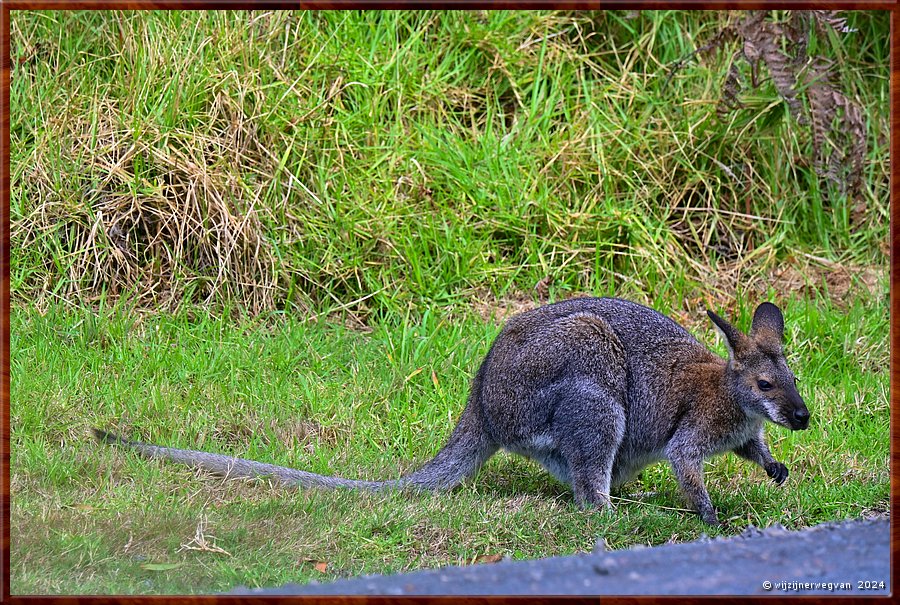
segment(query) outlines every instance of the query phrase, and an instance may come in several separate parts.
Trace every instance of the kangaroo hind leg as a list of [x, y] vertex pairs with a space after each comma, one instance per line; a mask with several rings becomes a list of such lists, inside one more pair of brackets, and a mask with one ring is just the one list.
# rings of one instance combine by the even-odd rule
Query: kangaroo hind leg
[[594, 506], [611, 508], [610, 491], [615, 457], [624, 436], [626, 419], [622, 397], [613, 390], [586, 379], [581, 379], [564, 385], [552, 422], [552, 430], [561, 455], [566, 461], [576, 502], [583, 507]]

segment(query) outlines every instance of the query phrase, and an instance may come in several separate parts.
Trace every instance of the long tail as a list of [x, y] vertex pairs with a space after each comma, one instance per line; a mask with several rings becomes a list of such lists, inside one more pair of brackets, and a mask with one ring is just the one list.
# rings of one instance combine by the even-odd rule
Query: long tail
[[130, 441], [100, 429], [93, 429], [94, 436], [102, 443], [117, 445], [129, 448], [148, 458], [154, 458], [188, 465], [228, 478], [268, 478], [290, 486], [336, 488], [352, 488], [374, 490], [409, 487], [430, 490], [449, 488], [475, 473], [480, 467], [497, 449], [486, 434], [480, 421], [480, 406], [468, 405], [465, 410], [447, 443], [434, 458], [417, 471], [396, 480], [378, 481], [361, 481], [321, 475], [295, 469], [239, 458], [193, 450], [186, 450], [159, 446], [136, 441]]

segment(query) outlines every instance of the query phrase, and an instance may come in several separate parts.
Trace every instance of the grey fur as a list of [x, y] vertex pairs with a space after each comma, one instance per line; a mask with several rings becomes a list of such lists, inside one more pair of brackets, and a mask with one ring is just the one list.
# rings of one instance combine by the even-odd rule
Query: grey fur
[[782, 353], [783, 319], [778, 307], [764, 302], [755, 313], [750, 334], [745, 335], [710, 310], [707, 314], [728, 341], [729, 360], [714, 355], [678, 324], [653, 309], [615, 298], [579, 298], [544, 306], [512, 317], [497, 337], [474, 378], [467, 405], [446, 445], [418, 471], [392, 481], [359, 481], [330, 477], [233, 457], [128, 441], [95, 428], [98, 440], [131, 448], [143, 455], [191, 465], [228, 477], [269, 477], [285, 484], [314, 487], [446, 489], [475, 474], [481, 465], [500, 448], [535, 459], [561, 481], [572, 485], [576, 501], [583, 506], [610, 506], [609, 491], [633, 478], [643, 468], [656, 460], [668, 459], [688, 500], [709, 524], [719, 522], [703, 481], [703, 460], [730, 450], [762, 467], [779, 484], [787, 478], [787, 468], [773, 458], [764, 439], [763, 424], [766, 419], [794, 430], [806, 429], [809, 414]]

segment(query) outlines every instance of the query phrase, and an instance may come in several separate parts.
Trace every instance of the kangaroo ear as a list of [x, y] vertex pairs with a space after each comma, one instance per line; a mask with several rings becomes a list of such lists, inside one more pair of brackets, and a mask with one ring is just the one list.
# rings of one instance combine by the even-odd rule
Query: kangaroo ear
[[768, 302], [764, 302], [758, 306], [754, 314], [751, 327], [750, 336], [756, 337], [760, 330], [768, 330], [773, 332], [778, 337], [779, 341], [783, 341], [784, 323], [782, 312], [776, 305]]
[[745, 336], [725, 320], [720, 317], [711, 310], [707, 310], [707, 315], [724, 337], [727, 346], [729, 350], [729, 356], [733, 358], [735, 355], [735, 350], [740, 349], [743, 343]]

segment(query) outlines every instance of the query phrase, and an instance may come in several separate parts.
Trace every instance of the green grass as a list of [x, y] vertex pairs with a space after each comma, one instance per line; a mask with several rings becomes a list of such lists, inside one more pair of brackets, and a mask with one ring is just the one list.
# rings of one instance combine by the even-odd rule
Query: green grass
[[622, 12], [76, 12], [13, 12], [12, 19], [11, 141], [13, 244], [12, 291], [44, 305], [60, 298], [94, 304], [104, 292], [175, 310], [184, 303], [239, 305], [249, 312], [296, 308], [304, 312], [346, 306], [365, 321], [389, 318], [425, 301], [457, 305], [483, 289], [502, 296], [546, 283], [553, 292], [651, 291], [680, 298], [679, 283], [704, 284], [710, 264], [727, 260], [744, 274], [764, 272], [802, 251], [853, 266], [885, 263], [888, 222], [888, 12], [849, 12], [852, 34], [813, 35], [810, 48], [834, 62], [835, 87], [863, 107], [867, 143], [863, 191], [853, 200], [813, 170], [811, 129], [792, 118], [769, 80], [750, 90], [750, 69], [742, 64], [744, 108], [719, 116], [715, 111], [735, 44], [688, 62], [670, 79], [670, 68], [740, 13], [643, 11], [635, 19]]
[[[834, 88], [863, 107], [866, 137], [863, 188], [853, 199], [814, 170], [812, 131], [790, 115], [768, 76], [739, 95], [743, 108], [716, 114], [734, 44], [687, 62], [670, 78], [670, 67], [741, 16], [720, 11], [562, 12], [348, 12], [14, 11], [11, 15], [11, 369], [12, 593], [146, 593], [205, 592], [473, 562], [484, 556], [536, 557], [589, 550], [599, 536], [614, 548], [738, 532], [747, 524], [796, 527], [888, 510], [887, 330], [889, 13], [848, 12], [852, 34], [815, 33], [809, 50], [834, 61]], [[420, 495], [282, 490], [263, 483], [226, 482], [95, 445], [87, 432], [93, 425], [168, 445], [205, 449], [354, 478], [397, 477], [435, 454], [462, 408], [471, 379], [505, 312], [581, 293], [612, 294], [653, 306], [713, 342], [703, 309], [712, 307], [744, 327], [761, 299], [776, 301], [786, 311], [790, 358], [813, 414], [813, 428], [801, 434], [770, 428], [773, 451], [792, 471], [787, 485], [775, 487], [761, 470], [726, 455], [706, 469], [710, 492], [728, 526], [712, 531], [682, 507], [670, 469], [660, 463], [623, 493], [655, 492], [608, 513], [578, 510], [568, 491], [529, 461], [498, 455], [471, 482], [445, 495]]]
[[[127, 435], [178, 447], [200, 448], [351, 478], [389, 478], [414, 469], [439, 450], [463, 406], [470, 378], [500, 326], [479, 317], [428, 312], [421, 319], [360, 333], [335, 324], [278, 316], [238, 322], [205, 315], [140, 315], [118, 308], [95, 314], [55, 307], [44, 317], [30, 308], [15, 308], [12, 318], [12, 498], [11, 587], [12, 593], [187, 593], [229, 590], [237, 585], [261, 586], [470, 563], [487, 554], [529, 558], [589, 551], [600, 536], [613, 548], [739, 533], [745, 525], [803, 527], [826, 521], [888, 511], [889, 482], [887, 300], [885, 296], [841, 308], [827, 298], [784, 300], [789, 358], [814, 417], [809, 431], [794, 433], [772, 426], [768, 431], [774, 455], [792, 472], [787, 484], [776, 487], [761, 470], [729, 454], [710, 461], [706, 474], [709, 489], [726, 527], [712, 530], [685, 509], [669, 466], [660, 462], [621, 492], [615, 513], [579, 510], [570, 493], [531, 461], [501, 453], [472, 480], [445, 494], [386, 494], [277, 488], [264, 482], [226, 481], [96, 444], [89, 435], [90, 426], [121, 430]], [[185, 550], [202, 521], [207, 543], [229, 553]], [[716, 342], [712, 330], [698, 313], [688, 323], [708, 343]], [[746, 329], [750, 312], [744, 311], [737, 323]]]

